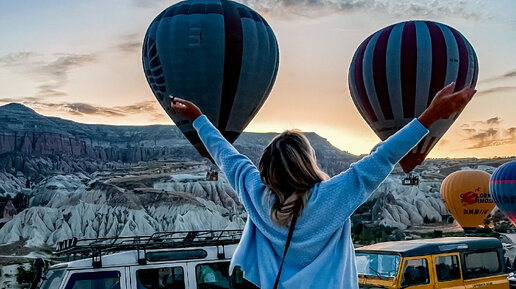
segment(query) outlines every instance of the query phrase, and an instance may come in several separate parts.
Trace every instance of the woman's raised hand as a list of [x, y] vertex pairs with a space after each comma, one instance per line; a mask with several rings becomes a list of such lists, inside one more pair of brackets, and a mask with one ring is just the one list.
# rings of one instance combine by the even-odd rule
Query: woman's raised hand
[[453, 92], [455, 88], [455, 83], [452, 82], [437, 93], [429, 106], [421, 115], [418, 119], [426, 128], [429, 128], [436, 120], [449, 118], [453, 113], [461, 112], [476, 92], [475, 88], [467, 87], [457, 92]]
[[200, 109], [193, 103], [189, 101], [179, 98], [175, 97], [171, 99], [171, 108], [174, 113], [177, 113], [192, 121], [193, 121], [198, 117], [202, 115], [202, 113]]

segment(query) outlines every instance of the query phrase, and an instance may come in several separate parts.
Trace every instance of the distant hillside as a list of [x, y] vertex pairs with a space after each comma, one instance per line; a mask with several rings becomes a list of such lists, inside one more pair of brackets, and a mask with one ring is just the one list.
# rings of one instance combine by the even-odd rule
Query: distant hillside
[[[171, 159], [201, 161], [200, 157], [176, 126], [169, 125], [135, 126], [120, 126], [84, 124], [58, 118], [44, 116], [21, 104], [12, 103], [0, 107], [0, 171], [8, 172], [12, 174], [22, 174], [29, 179], [38, 179], [54, 173], [70, 173], [74, 172], [91, 173], [98, 170], [118, 167], [128, 163], [143, 161]], [[358, 157], [339, 150], [331, 145], [327, 140], [314, 133], [306, 133], [316, 151], [321, 166], [332, 175], [348, 167], [351, 162], [356, 161]], [[236, 148], [256, 162], [259, 158], [263, 149], [275, 135], [274, 133], [243, 133], [235, 144]]]

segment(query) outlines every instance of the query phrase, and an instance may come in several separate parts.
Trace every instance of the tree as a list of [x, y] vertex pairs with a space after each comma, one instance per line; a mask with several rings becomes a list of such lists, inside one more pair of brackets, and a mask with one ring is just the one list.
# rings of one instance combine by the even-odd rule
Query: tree
[[23, 266], [22, 264], [17, 267], [16, 280], [18, 284], [22, 284], [31, 283], [34, 279], [36, 275], [36, 269], [32, 264], [29, 269], [30, 270], [26, 270], [24, 264]]

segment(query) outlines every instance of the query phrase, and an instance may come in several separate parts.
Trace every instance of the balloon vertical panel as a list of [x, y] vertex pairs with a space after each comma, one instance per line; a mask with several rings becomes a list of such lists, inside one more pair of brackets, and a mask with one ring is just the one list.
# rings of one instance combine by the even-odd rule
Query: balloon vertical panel
[[490, 183], [490, 192], [495, 202], [498, 207], [516, 227], [516, 161], [512, 161], [504, 164], [495, 170], [491, 178]]
[[[266, 99], [261, 96], [269, 94], [271, 90], [278, 71], [279, 55], [277, 41], [271, 28], [265, 20], [255, 12], [244, 8], [242, 4], [236, 4], [241, 17], [242, 33], [247, 36], [243, 39], [241, 71], [239, 78], [239, 83], [233, 104], [239, 110], [232, 110], [226, 128], [229, 131], [242, 131], [256, 114]], [[260, 58], [264, 61], [255, 61]]]
[[[456, 91], [468, 86], [475, 86], [478, 72], [478, 63], [472, 46], [458, 31], [446, 25], [428, 21], [408, 21], [386, 27], [367, 38], [356, 50], [350, 68], [348, 78], [351, 96], [355, 105], [364, 119], [382, 140], [386, 139], [422, 113], [428, 106], [437, 92], [452, 81], [456, 81]], [[405, 172], [409, 172], [416, 166], [420, 164], [457, 117], [458, 113], [445, 120], [438, 121], [430, 128], [430, 132], [400, 163]]]
[[169, 110], [170, 104], [169, 95], [180, 97], [194, 102], [230, 142], [234, 141], [251, 121], [265, 101], [273, 86], [279, 66], [278, 45], [272, 29], [262, 17], [246, 6], [228, 0], [191, 0], [180, 2], [168, 8], [155, 18], [147, 30], [142, 51], [142, 58], [145, 75], [152, 91], [169, 116], [202, 156], [210, 157], [192, 126], [192, 122]]

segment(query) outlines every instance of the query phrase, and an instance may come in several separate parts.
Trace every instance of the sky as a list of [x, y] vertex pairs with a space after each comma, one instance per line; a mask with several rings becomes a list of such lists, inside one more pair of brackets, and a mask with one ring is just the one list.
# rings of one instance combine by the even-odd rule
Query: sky
[[[351, 99], [347, 81], [350, 61], [357, 47], [366, 37], [385, 26], [407, 20], [434, 20], [458, 29], [475, 48], [479, 61], [480, 70], [476, 96], [431, 153], [429, 157], [499, 157], [516, 155], [516, 106], [513, 101], [516, 92], [516, 0], [491, 1], [473, 0], [416, 0], [404, 1], [382, 0], [247, 0], [242, 2], [260, 13], [273, 28], [280, 47], [280, 68], [273, 90], [258, 114], [245, 131], [252, 132], [278, 132], [293, 128], [316, 132], [340, 149], [355, 154], [367, 154], [379, 140], [357, 111]], [[141, 61], [141, 47], [147, 27], [158, 13], [179, 1], [149, 0], [92, 0], [82, 1], [50, 0], [40, 1], [30, 0], [20, 1], [0, 0], [0, 105], [15, 102], [25, 104], [43, 115], [56, 116], [80, 122], [122, 125], [172, 124], [155, 99], [145, 79]]]

